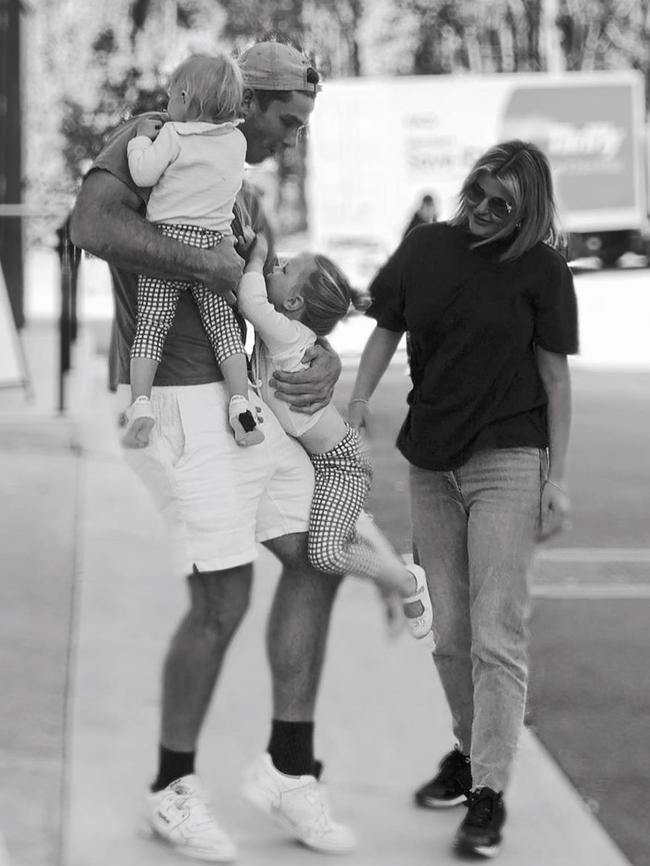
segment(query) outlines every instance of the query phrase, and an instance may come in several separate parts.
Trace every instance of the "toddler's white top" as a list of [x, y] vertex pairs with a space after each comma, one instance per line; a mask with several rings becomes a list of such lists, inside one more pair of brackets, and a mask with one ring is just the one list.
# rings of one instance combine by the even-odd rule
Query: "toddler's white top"
[[217, 123], [195, 122], [166, 122], [154, 142], [145, 136], [137, 136], [129, 141], [127, 148], [129, 169], [134, 182], [141, 187], [152, 187], [147, 209], [147, 220], [156, 223], [190, 224], [230, 234], [234, 201], [243, 181], [246, 141], [234, 122]]
[[256, 336], [252, 361], [253, 373], [264, 401], [271, 409], [289, 435], [297, 437], [311, 429], [320, 419], [327, 406], [310, 415], [291, 411], [289, 404], [278, 399], [268, 383], [273, 373], [277, 370], [292, 372], [304, 369], [308, 366], [301, 361], [304, 353], [315, 344], [317, 337], [311, 329], [298, 320], [289, 318], [275, 309], [268, 299], [264, 277], [259, 272], [247, 272], [242, 276], [237, 293], [239, 310], [254, 327]]

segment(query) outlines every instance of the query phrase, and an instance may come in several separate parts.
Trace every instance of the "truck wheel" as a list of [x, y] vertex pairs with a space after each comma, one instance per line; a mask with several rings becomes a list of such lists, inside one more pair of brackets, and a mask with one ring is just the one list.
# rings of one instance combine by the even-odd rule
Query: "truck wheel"
[[599, 252], [599, 257], [602, 263], [603, 267], [609, 268], [613, 268], [616, 264], [618, 260], [626, 250], [619, 247], [613, 247], [609, 248], [605, 248]]

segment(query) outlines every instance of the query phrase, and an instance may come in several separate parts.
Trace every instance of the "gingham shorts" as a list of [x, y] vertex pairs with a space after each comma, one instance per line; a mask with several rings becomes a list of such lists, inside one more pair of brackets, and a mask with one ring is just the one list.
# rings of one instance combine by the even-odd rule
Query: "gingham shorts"
[[[138, 311], [136, 333], [131, 352], [131, 358], [144, 357], [160, 362], [165, 340], [173, 321], [180, 292], [184, 290], [191, 291], [198, 308], [204, 328], [209, 338], [219, 364], [232, 355], [244, 353], [240, 327], [232, 309], [222, 297], [210, 291], [202, 284], [183, 281], [171, 281], [140, 275], [138, 279]], [[160, 223], [156, 226], [160, 233], [194, 247], [206, 249], [221, 243], [223, 236], [221, 232], [193, 225]]]
[[351, 574], [372, 578], [376, 577], [378, 570], [377, 560], [373, 550], [356, 534], [356, 525], [364, 506], [371, 486], [372, 468], [357, 430], [347, 425], [347, 432], [341, 441], [327, 452], [310, 455], [315, 474], [314, 491], [309, 522], [308, 553], [311, 563], [320, 570], [332, 574]]

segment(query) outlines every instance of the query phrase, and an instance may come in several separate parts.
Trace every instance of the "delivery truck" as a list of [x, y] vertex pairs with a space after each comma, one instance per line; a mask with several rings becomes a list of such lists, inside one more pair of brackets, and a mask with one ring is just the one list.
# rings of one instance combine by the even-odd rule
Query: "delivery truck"
[[643, 77], [634, 70], [590, 73], [409, 76], [393, 78], [356, 78], [326, 82], [316, 101], [309, 140], [308, 189], [309, 224], [314, 245], [351, 266], [355, 282], [363, 282], [377, 263], [398, 243], [412, 213], [424, 194], [433, 194], [441, 220], [453, 214], [461, 184], [475, 159], [494, 143], [515, 138], [536, 142], [548, 156], [553, 172], [560, 224], [568, 240], [570, 258], [596, 254], [609, 266], [627, 250], [650, 255], [649, 180], [648, 146]]

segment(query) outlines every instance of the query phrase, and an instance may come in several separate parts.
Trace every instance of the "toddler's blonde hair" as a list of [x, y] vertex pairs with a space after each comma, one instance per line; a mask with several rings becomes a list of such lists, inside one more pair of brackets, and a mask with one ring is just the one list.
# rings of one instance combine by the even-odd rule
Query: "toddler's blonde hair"
[[170, 78], [170, 89], [175, 88], [187, 92], [189, 98], [188, 119], [217, 123], [236, 119], [242, 115], [243, 89], [243, 80], [241, 72], [236, 62], [225, 54], [215, 55], [196, 54], [190, 57], [176, 68]]
[[326, 336], [332, 331], [336, 324], [344, 318], [350, 311], [351, 306], [361, 312], [370, 306], [370, 299], [369, 295], [352, 287], [345, 275], [337, 265], [325, 256], [316, 254], [315, 258], [315, 267], [308, 277], [302, 289], [304, 305], [301, 321], [319, 336]]

